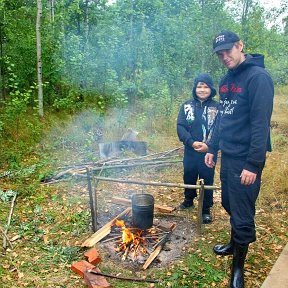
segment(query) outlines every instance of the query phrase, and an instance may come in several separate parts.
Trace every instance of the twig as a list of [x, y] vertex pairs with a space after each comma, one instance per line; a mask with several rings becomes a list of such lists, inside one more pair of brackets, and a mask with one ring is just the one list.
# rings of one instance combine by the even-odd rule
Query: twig
[[121, 235], [119, 236], [111, 237], [111, 238], [103, 240], [102, 239], [101, 243], [111, 242], [110, 241], [121, 239], [122, 236]]
[[[8, 230], [10, 225], [13, 212], [16, 198], [17, 197], [17, 193], [15, 193], [11, 202], [11, 205], [8, 218], [7, 223], [7, 225], [5, 231], [4, 231], [6, 235], [8, 232]], [[7, 239], [9, 238], [5, 237], [3, 239], [3, 248], [6, 249], [6, 239]]]
[[123, 261], [126, 260], [127, 257], [130, 249], [130, 245], [128, 246], [127, 246], [125, 250], [123, 256], [122, 254], [122, 259]]
[[[3, 241], [4, 239], [7, 240], [7, 241], [10, 246], [12, 250], [13, 248], [13, 246], [4, 230], [3, 230], [1, 226], [0, 227], [0, 231], [4, 237]], [[5, 246], [4, 248], [6, 248], [6, 243]], [[4, 242], [3, 245], [4, 247]]]
[[92, 273], [101, 276], [123, 280], [139, 282], [156, 283], [160, 282], [159, 281], [159, 280], [148, 279], [144, 279], [128, 277], [118, 276], [105, 273], [95, 271], [95, 270], [90, 269], [86, 270], [90, 273]]

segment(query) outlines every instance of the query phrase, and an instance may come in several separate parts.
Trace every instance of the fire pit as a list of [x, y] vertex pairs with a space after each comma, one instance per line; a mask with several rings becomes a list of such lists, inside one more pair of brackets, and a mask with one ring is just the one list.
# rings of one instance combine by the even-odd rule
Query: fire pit
[[114, 223], [111, 227], [111, 232], [97, 244], [109, 253], [106, 254], [112, 261], [130, 268], [140, 269], [146, 269], [151, 265], [160, 267], [167, 264], [181, 256], [182, 252], [186, 250], [185, 246], [196, 233], [196, 228], [184, 219], [173, 215], [168, 216], [154, 217], [153, 226], [147, 229], [141, 229], [134, 226], [133, 218], [130, 212], [122, 217], [115, 219]]

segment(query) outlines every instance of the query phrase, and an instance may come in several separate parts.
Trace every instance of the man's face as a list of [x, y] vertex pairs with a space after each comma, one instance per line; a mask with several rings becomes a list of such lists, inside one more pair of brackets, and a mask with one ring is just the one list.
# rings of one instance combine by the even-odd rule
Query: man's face
[[240, 40], [240, 42], [236, 43], [235, 44], [231, 49], [227, 50], [223, 50], [216, 52], [217, 56], [221, 63], [229, 69], [229, 70], [234, 69], [240, 65], [245, 59], [244, 53], [242, 52], [243, 48], [243, 44]]
[[206, 100], [210, 95], [211, 94], [211, 90], [209, 86], [206, 83], [202, 82], [198, 82], [197, 86], [196, 87], [196, 94], [199, 100], [202, 101]]

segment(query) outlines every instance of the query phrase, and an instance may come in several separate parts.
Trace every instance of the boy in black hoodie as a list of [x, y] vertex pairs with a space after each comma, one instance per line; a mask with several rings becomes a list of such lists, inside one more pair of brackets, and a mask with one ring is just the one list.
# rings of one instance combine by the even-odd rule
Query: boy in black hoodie
[[213, 250], [218, 255], [233, 255], [233, 260], [230, 287], [239, 288], [244, 288], [244, 275], [243, 268], [249, 244], [256, 240], [255, 224], [254, 220], [255, 214], [255, 206], [261, 183], [261, 175], [265, 163], [266, 151], [271, 151], [270, 132], [270, 123], [273, 106], [274, 88], [271, 77], [264, 68], [264, 55], [256, 54], [245, 55], [243, 51], [244, 45], [236, 33], [228, 31], [223, 31], [216, 36], [213, 41], [213, 49], [222, 64], [228, 68], [228, 72], [220, 82], [220, 112], [215, 131], [210, 144], [208, 152], [205, 157], [205, 162], [208, 167], [214, 167], [213, 157], [217, 154], [218, 147], [221, 151], [221, 167], [220, 174], [222, 194], [222, 205], [230, 216], [231, 232], [231, 241], [226, 245], [216, 245]]
[[[183, 160], [184, 172], [184, 184], [188, 184], [195, 185], [197, 181], [198, 177], [204, 180], [205, 185], [213, 185], [214, 175], [214, 167], [211, 169], [206, 166], [204, 160], [205, 154], [208, 150], [208, 144], [212, 135], [218, 110], [218, 103], [212, 99], [216, 94], [212, 79], [209, 74], [203, 73], [195, 78], [192, 92], [193, 98], [188, 100], [182, 104], [178, 115], [177, 124], [177, 133], [180, 141], [182, 141], [184, 145], [184, 156]], [[205, 190], [203, 205], [203, 223], [207, 224], [212, 222], [212, 218], [210, 213], [210, 209], [213, 204], [213, 190]], [[194, 206], [193, 200], [197, 195], [195, 189], [188, 189], [186, 188], [184, 192], [185, 199], [179, 207], [181, 209], [185, 209]]]

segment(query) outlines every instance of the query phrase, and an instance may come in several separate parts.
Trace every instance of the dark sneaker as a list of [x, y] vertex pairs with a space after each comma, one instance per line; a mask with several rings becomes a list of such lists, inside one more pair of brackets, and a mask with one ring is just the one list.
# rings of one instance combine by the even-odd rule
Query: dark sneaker
[[179, 206], [179, 209], [184, 210], [184, 209], [193, 208], [195, 207], [193, 203], [193, 201], [190, 201], [184, 200], [183, 203], [182, 202]]
[[202, 223], [205, 224], [210, 224], [212, 221], [212, 216], [209, 214], [203, 214], [202, 217]]

